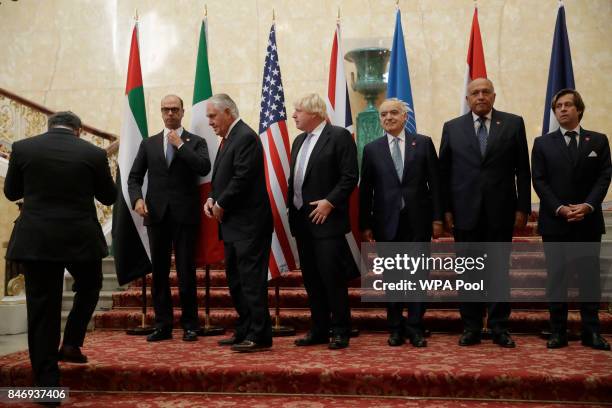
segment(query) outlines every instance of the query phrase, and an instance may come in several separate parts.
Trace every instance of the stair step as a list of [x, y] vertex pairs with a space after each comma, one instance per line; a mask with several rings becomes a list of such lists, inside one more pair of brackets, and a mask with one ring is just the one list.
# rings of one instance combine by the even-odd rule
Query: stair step
[[[118, 308], [105, 312], [97, 312], [94, 317], [95, 329], [116, 329], [123, 330], [141, 325], [142, 313], [139, 308]], [[549, 314], [547, 310], [525, 310], [513, 309], [508, 326], [513, 333], [538, 333], [543, 330], [547, 330]], [[426, 327], [433, 332], [448, 332], [461, 333], [462, 325], [458, 310], [428, 310], [424, 317]], [[387, 331], [386, 309], [361, 309], [351, 309], [353, 327], [367, 331]], [[290, 326], [298, 330], [307, 330], [310, 325], [310, 312], [306, 309], [282, 309], [280, 316], [280, 324]], [[238, 316], [233, 308], [220, 308], [211, 310], [210, 316], [212, 325], [217, 325], [227, 328], [232, 328]], [[600, 321], [602, 333], [612, 333], [612, 314], [600, 310]], [[568, 319], [568, 325], [569, 329], [576, 332], [580, 331], [580, 314], [576, 311], [570, 311]], [[174, 324], [176, 328], [180, 328], [180, 309], [174, 309]], [[149, 308], [146, 315], [146, 322], [150, 325], [154, 323], [154, 312]], [[203, 325], [205, 316], [204, 311], [199, 310], [198, 315]], [[269, 311], [274, 317], [274, 309]]]
[[[524, 268], [522, 269], [511, 269], [510, 274], [516, 287], [523, 287], [520, 282], [528, 283], [533, 287], [535, 283], [544, 287], [546, 272], [545, 268], [538, 268], [530, 269]], [[284, 273], [279, 279], [279, 286], [283, 288], [298, 287], [302, 287], [303, 283], [301, 271], [295, 270]], [[227, 287], [226, 275], [224, 270], [212, 270], [210, 273], [210, 287]], [[205, 272], [201, 270], [196, 270], [196, 284], [199, 289], [205, 287]], [[453, 272], [432, 271], [430, 275], [430, 279], [453, 277]], [[171, 271], [169, 277], [170, 287], [178, 287], [178, 277], [176, 271]], [[140, 278], [129, 284], [129, 289], [141, 289], [142, 284]], [[350, 280], [350, 286], [355, 287], [361, 287], [361, 279]], [[151, 287], [152, 275], [148, 274], [146, 278], [147, 287]], [[270, 282], [269, 286], [273, 287], [276, 283]]]

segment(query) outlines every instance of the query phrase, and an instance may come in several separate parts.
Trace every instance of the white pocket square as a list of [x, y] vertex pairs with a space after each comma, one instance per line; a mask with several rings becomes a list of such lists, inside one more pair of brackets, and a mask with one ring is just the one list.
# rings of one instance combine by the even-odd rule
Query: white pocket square
[[587, 156], [590, 157], [598, 157], [597, 153], [595, 151], [591, 151], [591, 153]]

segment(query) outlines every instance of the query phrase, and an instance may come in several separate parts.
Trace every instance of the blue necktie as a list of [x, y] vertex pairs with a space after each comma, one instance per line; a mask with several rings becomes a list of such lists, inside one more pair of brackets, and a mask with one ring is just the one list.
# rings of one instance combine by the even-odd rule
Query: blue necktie
[[174, 147], [168, 140], [167, 144], [166, 153], [166, 159], [167, 165], [169, 168], [172, 162], [175, 151]]
[[484, 157], [486, 152], [487, 145], [488, 133], [486, 126], [486, 118], [480, 117], [476, 120], [478, 121], [480, 125], [477, 132], [477, 135], [480, 147], [481, 156]]
[[314, 134], [308, 134], [305, 140], [302, 145], [299, 153], [301, 153], [298, 163], [295, 169], [294, 176], [294, 187], [293, 202], [295, 207], [299, 210], [303, 206], [302, 189], [306, 164], [306, 158], [311, 142], [313, 138]]

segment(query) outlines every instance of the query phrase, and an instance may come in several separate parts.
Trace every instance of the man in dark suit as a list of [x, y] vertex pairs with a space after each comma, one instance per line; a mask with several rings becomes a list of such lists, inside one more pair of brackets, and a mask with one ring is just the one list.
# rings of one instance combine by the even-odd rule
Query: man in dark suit
[[[6, 257], [10, 260], [20, 262], [25, 270], [28, 323], [28, 345], [35, 386], [58, 387], [60, 383], [58, 360], [80, 363], [85, 363], [87, 359], [81, 352], [87, 326], [97, 303], [102, 285], [101, 258], [108, 256], [108, 249], [97, 217], [94, 198], [106, 205], [114, 204], [116, 193], [105, 151], [79, 138], [82, 127], [80, 119], [71, 112], [59, 112], [49, 117], [47, 133], [14, 143], [4, 187], [5, 196], [12, 201], [24, 198], [21, 212], [15, 223]], [[59, 351], [63, 281], [65, 268], [74, 277], [75, 298], [65, 327], [63, 345]]]
[[595, 349], [610, 350], [610, 346], [600, 334], [598, 311], [601, 296], [599, 255], [601, 235], [606, 232], [601, 205], [609, 188], [612, 170], [609, 143], [606, 135], [584, 129], [579, 125], [586, 107], [580, 95], [576, 90], [565, 89], [558, 92], [553, 98], [551, 107], [560, 126], [558, 130], [536, 139], [532, 150], [533, 184], [540, 199], [540, 206], [538, 227], [544, 242], [548, 275], [547, 292], [551, 302], [549, 307], [551, 335], [547, 343], [547, 348], [560, 348], [568, 345], [567, 332], [568, 305], [567, 301], [568, 275], [579, 270], [577, 277], [581, 300], [580, 309], [582, 328], [582, 344]]
[[[432, 236], [437, 237], [441, 235], [443, 229], [442, 222], [443, 217], [439, 176], [439, 164], [434, 145], [429, 137], [405, 132], [405, 125], [408, 118], [408, 106], [396, 97], [384, 101], [379, 108], [381, 125], [385, 131], [384, 136], [366, 145], [363, 152], [360, 186], [360, 226], [363, 242], [404, 242], [425, 243], [430, 241]], [[405, 305], [405, 299], [392, 299], [387, 308], [387, 320], [391, 334], [388, 340], [389, 346], [401, 346], [406, 335], [414, 347], [425, 347], [427, 343], [423, 336], [423, 318], [426, 308], [425, 302], [415, 299]], [[408, 319], [402, 316], [404, 306], [408, 307]]]
[[[311, 328], [308, 334], [294, 343], [299, 346], [329, 343], [330, 350], [348, 347], [350, 332], [350, 313], [347, 277], [358, 276], [345, 235], [350, 229], [348, 210], [349, 197], [358, 182], [358, 170], [356, 146], [350, 133], [343, 128], [326, 124], [326, 106], [321, 97], [310, 93], [296, 102], [293, 116], [297, 128], [303, 131], [294, 141], [291, 153], [290, 175], [288, 182], [288, 206], [291, 234], [296, 237], [304, 284], [308, 295], [311, 313]], [[329, 336], [330, 328], [332, 332], [331, 342]]]
[[272, 328], [268, 305], [268, 268], [273, 226], [271, 209], [266, 186], [263, 147], [258, 135], [245, 123], [239, 117], [238, 109], [234, 101], [226, 94], [217, 94], [209, 99], [207, 105], [207, 115], [210, 125], [218, 136], [223, 137], [215, 160], [212, 177], [212, 191], [204, 207], [205, 215], [215, 218], [219, 223], [219, 238], [224, 241], [226, 275], [231, 297], [238, 315], [234, 336], [220, 341], [219, 345], [231, 345], [233, 351], [250, 352], [269, 349], [272, 344]]
[[[509, 244], [491, 245], [494, 254], [487, 259], [488, 327], [492, 330], [493, 342], [503, 347], [516, 347], [507, 330], [511, 307], [505, 299], [509, 299], [509, 248], [514, 227], [525, 227], [531, 208], [530, 198], [531, 181], [528, 150], [523, 119], [518, 116], [493, 109], [495, 94], [492, 81], [480, 77], [469, 84], [466, 98], [472, 112], [445, 123], [443, 128], [440, 155], [441, 176], [445, 206], [445, 220], [448, 230], [454, 228], [455, 242], [505, 242]], [[459, 340], [459, 345], [466, 346], [480, 343], [485, 302], [464, 302], [459, 306], [465, 330]]]
[[[155, 315], [155, 331], [146, 338], [150, 342], [172, 339], [173, 305], [169, 281], [172, 248], [175, 253], [176, 267], [179, 283], [179, 294], [182, 311], [180, 321], [184, 332], [183, 341], [195, 341], [200, 327], [197, 311], [197, 298], [195, 252], [201, 209], [199, 190], [199, 177], [204, 177], [210, 170], [211, 166], [206, 141], [200, 137], [186, 131], [181, 124], [184, 112], [182, 99], [175, 95], [166, 95], [161, 102], [161, 112], [165, 127], [163, 131], [142, 141], [132, 166], [128, 179], [128, 188], [131, 202], [135, 211], [144, 218], [150, 242], [153, 281], [152, 292]], [[142, 189], [146, 174], [148, 178], [145, 200]]]

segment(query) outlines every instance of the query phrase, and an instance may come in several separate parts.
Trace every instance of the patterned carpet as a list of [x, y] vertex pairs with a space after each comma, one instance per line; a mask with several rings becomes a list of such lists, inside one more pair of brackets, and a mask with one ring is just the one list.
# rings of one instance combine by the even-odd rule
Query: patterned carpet
[[[285, 395], [281, 396], [259, 395], [212, 394], [142, 393], [83, 393], [79, 392], [71, 394], [69, 399], [62, 404], [63, 407], [83, 407], [94, 408], [102, 406], [106, 408], [261, 408], [277, 407], [282, 408], [365, 408], [369, 407], [384, 408], [398, 408], [402, 407], [413, 408], [591, 408], [602, 405], [563, 403], [494, 401], [422, 399], [411, 399], [400, 397], [385, 398], [379, 397], [321, 396], [301, 395], [297, 396]], [[34, 404], [24, 404], [23, 407], [34, 407], [39, 406]]]
[[[398, 348], [387, 347], [385, 334], [365, 333], [351, 341], [351, 346], [346, 350], [330, 351], [324, 346], [298, 348], [293, 345], [294, 338], [276, 338], [272, 351], [249, 354], [238, 354], [216, 345], [218, 338], [201, 338], [195, 343], [183, 343], [177, 330], [174, 340], [157, 343], [146, 343], [144, 338], [130, 337], [121, 332], [98, 331], [88, 335], [83, 351], [91, 359], [87, 365], [62, 364], [63, 384], [75, 390], [109, 391], [202, 392], [331, 395], [400, 396], [430, 398], [497, 399], [612, 403], [612, 353], [588, 349], [575, 342], [560, 350], [546, 350], [544, 341], [534, 336], [516, 336], [517, 349], [502, 349], [488, 341], [479, 346], [458, 348], [456, 335], [433, 334], [426, 349], [417, 349], [408, 345]], [[31, 371], [26, 351], [0, 357], [0, 386], [25, 386], [30, 384]], [[141, 405], [146, 407], [179, 405]]]

